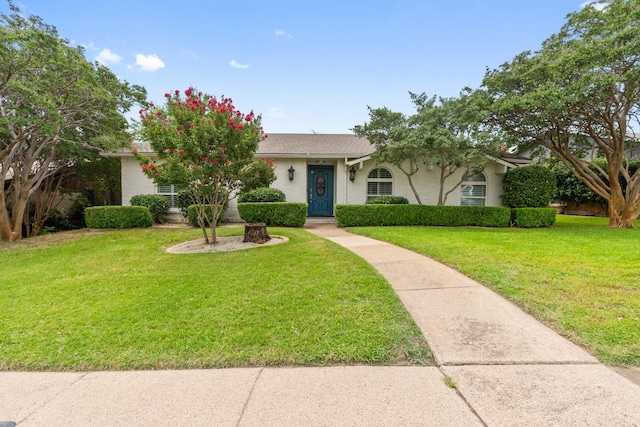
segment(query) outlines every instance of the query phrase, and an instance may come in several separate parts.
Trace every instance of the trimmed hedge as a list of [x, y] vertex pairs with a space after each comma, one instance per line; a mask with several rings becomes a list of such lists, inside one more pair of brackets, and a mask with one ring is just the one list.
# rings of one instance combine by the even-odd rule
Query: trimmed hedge
[[548, 168], [536, 165], [532, 165], [509, 170], [505, 176], [503, 183], [504, 192], [502, 196], [503, 205], [512, 208], [536, 208], [547, 207], [554, 198], [557, 191], [557, 186], [555, 173]]
[[550, 227], [555, 223], [556, 215], [556, 210], [551, 208], [516, 208], [512, 210], [512, 224], [517, 227], [528, 228]]
[[148, 227], [153, 225], [153, 218], [149, 209], [143, 206], [97, 206], [95, 207], [89, 207], [84, 210], [85, 221], [88, 228], [125, 228]]
[[472, 226], [495, 227], [508, 227], [511, 219], [511, 209], [504, 207], [460, 206], [397, 205], [368, 205], [336, 205], [335, 209], [337, 225], [341, 227], [354, 226], [389, 226], [393, 225], [434, 226]]
[[166, 197], [156, 194], [143, 194], [133, 196], [130, 200], [130, 204], [133, 206], [143, 206], [148, 208], [152, 215], [154, 222], [160, 223], [160, 214], [167, 213], [170, 208], [170, 204]]
[[260, 188], [248, 192], [239, 194], [238, 197], [238, 203], [248, 203], [271, 202], [285, 202], [286, 198], [285, 194], [280, 190], [273, 188]]
[[378, 196], [367, 199], [366, 204], [410, 204], [407, 198], [399, 196]]
[[238, 211], [242, 220], [248, 223], [264, 222], [268, 226], [301, 227], [305, 224], [306, 220], [308, 207], [307, 203], [283, 202], [266, 202], [264, 203], [238, 203]]
[[[187, 215], [186, 217], [189, 223], [195, 227], [200, 227], [198, 222], [197, 205], [190, 205], [187, 209]], [[213, 216], [211, 206], [207, 204], [205, 207], [205, 214], [207, 219], [206, 226], [210, 226]], [[225, 206], [218, 214], [218, 224], [226, 208], [226, 203]]]

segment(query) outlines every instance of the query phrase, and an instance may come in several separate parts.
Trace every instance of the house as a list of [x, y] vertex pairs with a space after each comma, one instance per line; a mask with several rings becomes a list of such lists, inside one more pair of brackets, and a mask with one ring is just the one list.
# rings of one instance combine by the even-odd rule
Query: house
[[[277, 180], [270, 186], [284, 192], [288, 202], [308, 202], [308, 216], [333, 216], [335, 204], [363, 204], [369, 197], [383, 195], [404, 196], [412, 203], [417, 203], [406, 176], [399, 168], [389, 164], [377, 164], [370, 156], [375, 149], [366, 139], [350, 134], [269, 134], [268, 138], [261, 142], [254, 157], [259, 158], [273, 158]], [[501, 206], [502, 180], [508, 170], [530, 162], [526, 158], [506, 153], [499, 158], [490, 156], [483, 172], [467, 176], [463, 168], [447, 180], [446, 188], [464, 177], [462, 185], [448, 196], [446, 205], [474, 205]], [[177, 190], [174, 186], [157, 186], [142, 173], [139, 165], [129, 150], [122, 150], [115, 155], [122, 158], [122, 202], [127, 206], [132, 196], [139, 194], [162, 194], [171, 200], [174, 207]], [[420, 165], [418, 172], [412, 178], [423, 204], [436, 204], [439, 190], [439, 170], [431, 164]], [[229, 221], [239, 221], [235, 200], [232, 200], [224, 218]], [[138, 151], [153, 158], [153, 154], [148, 143], [135, 144]]]

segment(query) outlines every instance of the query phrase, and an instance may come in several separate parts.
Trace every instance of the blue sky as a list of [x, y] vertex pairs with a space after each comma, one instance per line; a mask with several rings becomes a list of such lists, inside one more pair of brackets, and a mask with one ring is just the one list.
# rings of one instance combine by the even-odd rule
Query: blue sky
[[[487, 67], [496, 68], [522, 51], [538, 49], [542, 41], [560, 29], [568, 13], [579, 10], [585, 0], [452, 0], [448, 1], [412, 0], [381, 0], [369, 2], [351, 0], [265, 1], [181, 1], [114, 0], [102, 2], [87, 0], [13, 0], [24, 14], [38, 14], [46, 23], [56, 26], [60, 35], [75, 45], [85, 45], [87, 59], [102, 61], [121, 79], [146, 87], [150, 101], [162, 104], [166, 92], [193, 86], [211, 95], [232, 97], [237, 108], [244, 112], [252, 110], [263, 115], [263, 125], [267, 133], [349, 133], [353, 126], [368, 121], [367, 106], [388, 108], [408, 114], [414, 112], [408, 91], [448, 97], [455, 96], [466, 86], [478, 88]], [[0, 11], [8, 12], [8, 5], [2, 0]]]

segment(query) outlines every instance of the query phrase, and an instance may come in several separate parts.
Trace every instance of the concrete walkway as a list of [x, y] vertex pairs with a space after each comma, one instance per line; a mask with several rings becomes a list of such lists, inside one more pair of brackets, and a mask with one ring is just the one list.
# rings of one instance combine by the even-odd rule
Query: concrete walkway
[[[600, 364], [591, 356], [489, 290], [453, 270], [413, 252], [385, 243], [347, 233], [331, 224], [311, 223], [308, 230], [348, 248], [372, 264], [391, 284], [423, 332], [436, 357], [438, 367], [386, 367], [352, 366], [308, 368], [261, 368], [202, 370], [70, 373], [0, 372], [0, 426], [104, 426], [372, 426], [640, 426], [640, 386]], [[445, 375], [458, 384], [456, 389], [445, 386]]]

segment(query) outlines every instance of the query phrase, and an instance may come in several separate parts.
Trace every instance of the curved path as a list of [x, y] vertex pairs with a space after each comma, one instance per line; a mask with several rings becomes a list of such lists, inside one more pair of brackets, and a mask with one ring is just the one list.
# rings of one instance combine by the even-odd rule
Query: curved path
[[[307, 230], [348, 248], [372, 264], [390, 283], [421, 329], [434, 354], [439, 367], [381, 367], [359, 366], [288, 368], [258, 368], [169, 371], [38, 373], [0, 372], [0, 426], [171, 426], [487, 426], [640, 426], [640, 386], [598, 363], [594, 358], [491, 291], [451, 269], [423, 256], [396, 246], [348, 233], [332, 224], [310, 223]], [[446, 377], [457, 384], [456, 390], [445, 385]]]

